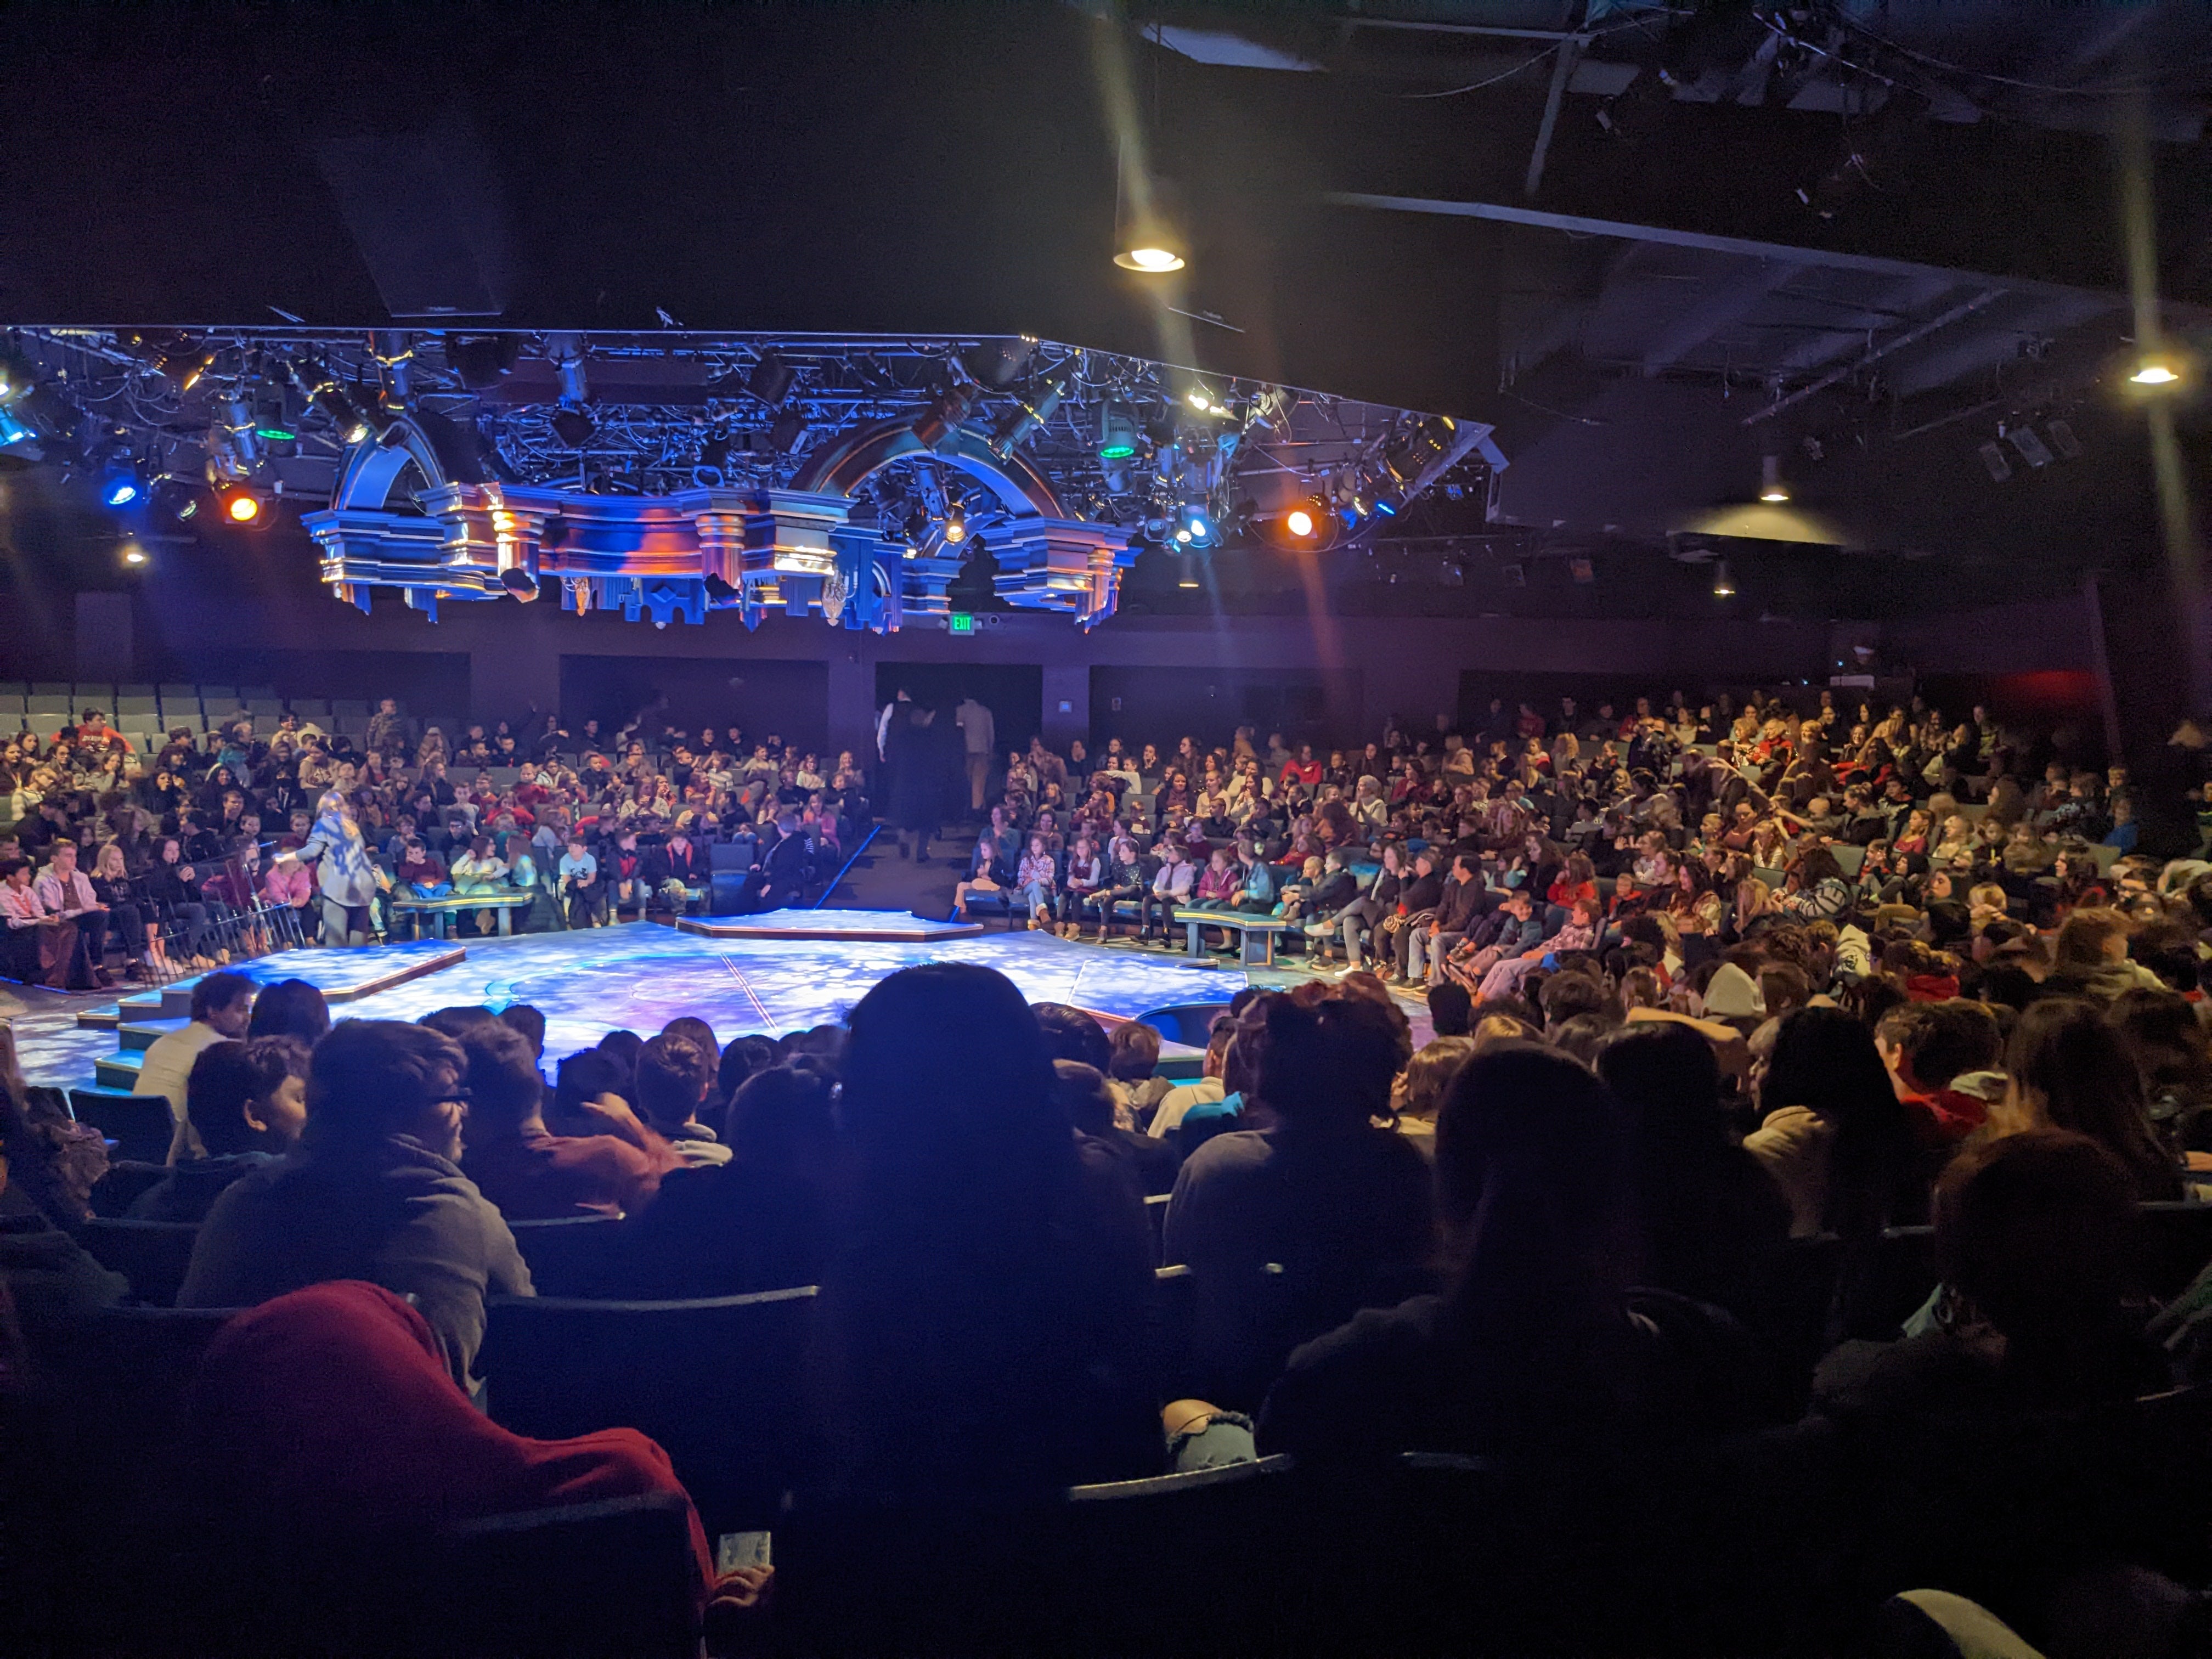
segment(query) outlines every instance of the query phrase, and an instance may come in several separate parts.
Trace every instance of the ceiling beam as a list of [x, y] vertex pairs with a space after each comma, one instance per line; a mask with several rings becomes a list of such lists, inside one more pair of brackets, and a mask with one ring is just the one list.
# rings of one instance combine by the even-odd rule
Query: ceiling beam
[[1887, 256], [1803, 246], [1665, 226], [1643, 224], [1546, 210], [1516, 204], [1343, 191], [1331, 193], [1327, 199], [1334, 205], [1493, 221], [1580, 235], [1594, 235], [1670, 245], [1747, 258], [1908, 277], [1939, 277], [1954, 283], [1996, 284], [2014, 291], [2062, 296], [2104, 295], [2101, 289], [1928, 264]]
[[1711, 336], [1741, 319], [1808, 266], [1806, 261], [1760, 261], [1717, 285], [1677, 313], [1665, 325], [1646, 350], [1642, 367], [1646, 378], [1660, 376]]

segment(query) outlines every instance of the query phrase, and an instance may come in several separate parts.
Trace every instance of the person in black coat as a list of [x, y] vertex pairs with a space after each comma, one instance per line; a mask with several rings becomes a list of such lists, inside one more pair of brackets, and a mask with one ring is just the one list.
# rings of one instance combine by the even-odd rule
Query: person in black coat
[[932, 775], [935, 747], [929, 728], [929, 717], [902, 692], [891, 711], [884, 738], [884, 752], [888, 777], [888, 816], [897, 834], [901, 858], [911, 856], [926, 862], [939, 804], [939, 781]]

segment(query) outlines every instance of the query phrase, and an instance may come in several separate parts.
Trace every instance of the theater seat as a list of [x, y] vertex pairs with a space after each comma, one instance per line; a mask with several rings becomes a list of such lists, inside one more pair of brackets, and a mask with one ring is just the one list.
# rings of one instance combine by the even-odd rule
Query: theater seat
[[1336, 1553], [1337, 1541], [1302, 1536], [1287, 1503], [1291, 1459], [1279, 1456], [1182, 1474], [1067, 1489], [1060, 1499], [1003, 1505], [798, 1505], [776, 1534], [778, 1621], [791, 1652], [1139, 1654], [1284, 1651], [1269, 1601], [1274, 1564], [1305, 1559], [1317, 1572], [1331, 1570], [1307, 1552]]
[[817, 1291], [810, 1286], [750, 1295], [686, 1301], [610, 1301], [547, 1297], [491, 1298], [480, 1361], [489, 1416], [506, 1427], [536, 1438], [563, 1438], [618, 1425], [637, 1428], [663, 1445], [713, 1533], [770, 1528], [799, 1474], [799, 1374]]
[[612, 1250], [620, 1235], [620, 1223], [614, 1218], [593, 1214], [563, 1218], [511, 1221], [510, 1225], [539, 1297], [589, 1297], [611, 1287]]
[[165, 1164], [175, 1126], [169, 1102], [163, 1097], [131, 1095], [94, 1090], [71, 1090], [69, 1096], [71, 1110], [77, 1121], [96, 1128], [116, 1145], [111, 1154], [113, 1158]]
[[76, 1235], [88, 1253], [105, 1266], [124, 1275], [139, 1302], [161, 1308], [173, 1307], [200, 1229], [194, 1224], [95, 1217], [81, 1224]]

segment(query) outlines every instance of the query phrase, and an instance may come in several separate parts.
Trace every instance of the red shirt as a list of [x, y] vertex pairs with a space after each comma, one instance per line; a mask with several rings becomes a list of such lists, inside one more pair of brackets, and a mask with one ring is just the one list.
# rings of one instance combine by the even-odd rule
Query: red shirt
[[1285, 765], [1279, 781], [1287, 783], [1294, 781], [1308, 787], [1317, 787], [1322, 775], [1322, 768], [1320, 763], [1310, 760], [1303, 761], [1294, 759]]

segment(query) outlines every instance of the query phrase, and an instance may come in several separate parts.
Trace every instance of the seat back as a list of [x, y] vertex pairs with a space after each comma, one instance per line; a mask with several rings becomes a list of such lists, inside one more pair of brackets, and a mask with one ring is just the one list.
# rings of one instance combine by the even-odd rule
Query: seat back
[[165, 1177], [167, 1172], [166, 1165], [151, 1162], [111, 1158], [108, 1170], [93, 1187], [88, 1198], [94, 1215], [121, 1218], [138, 1198]]
[[166, 1162], [175, 1126], [171, 1105], [164, 1096], [139, 1096], [92, 1090], [71, 1090], [69, 1097], [71, 1111], [76, 1121], [97, 1128], [106, 1139], [117, 1143], [110, 1154], [113, 1158], [159, 1164]]
[[2137, 1206], [2142, 1224], [2143, 1287], [2163, 1303], [2181, 1293], [2212, 1261], [2212, 1205], [2183, 1202], [2151, 1202]]
[[194, 1224], [95, 1217], [81, 1224], [77, 1237], [88, 1253], [105, 1266], [125, 1275], [138, 1301], [155, 1307], [173, 1307], [200, 1229]]
[[817, 1291], [808, 1286], [759, 1294], [687, 1301], [611, 1301], [548, 1297], [492, 1298], [479, 1362], [491, 1418], [519, 1433], [542, 1438], [562, 1438], [616, 1426], [639, 1428], [665, 1448], [713, 1533], [772, 1527], [784, 1494], [799, 1478], [800, 1369]]
[[1225, 1001], [1175, 1005], [1146, 1012], [1138, 1017], [1139, 1023], [1153, 1027], [1165, 1038], [1202, 1049], [1206, 1045], [1213, 1021], [1227, 1011], [1229, 1004]]
[[791, 1650], [804, 1652], [1044, 1652], [1093, 1654], [1268, 1650], [1270, 1564], [1293, 1550], [1285, 1500], [1291, 1459], [1279, 1456], [1181, 1474], [1068, 1489], [1060, 1501], [818, 1507], [801, 1503], [776, 1533], [778, 1613]]
[[448, 1525], [436, 1539], [429, 1606], [436, 1617], [423, 1620], [416, 1651], [463, 1655], [509, 1653], [586, 1658], [611, 1653], [684, 1659], [698, 1650], [687, 1504], [680, 1494], [661, 1493], [506, 1514]]
[[620, 1236], [620, 1223], [615, 1218], [594, 1214], [556, 1218], [515, 1220], [508, 1224], [540, 1297], [588, 1297], [611, 1287], [615, 1270], [614, 1247]]

